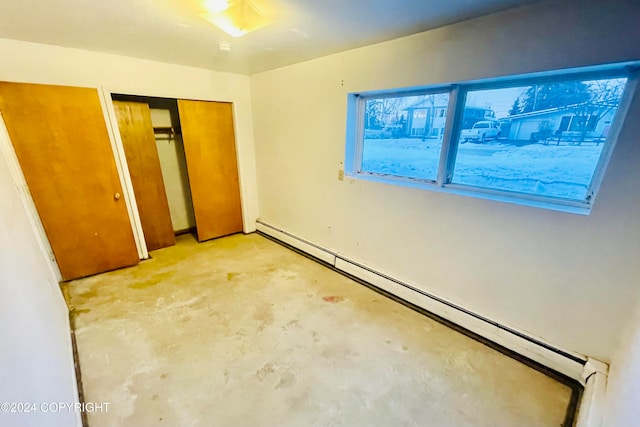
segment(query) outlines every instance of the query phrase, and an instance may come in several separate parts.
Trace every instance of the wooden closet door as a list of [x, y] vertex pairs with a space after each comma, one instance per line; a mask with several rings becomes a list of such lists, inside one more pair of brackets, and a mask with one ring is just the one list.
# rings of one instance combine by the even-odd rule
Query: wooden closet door
[[114, 101], [113, 103], [128, 165], [147, 248], [150, 251], [174, 245], [175, 239], [155, 138], [149, 106], [144, 103]]
[[236, 153], [232, 103], [178, 100], [178, 106], [189, 179], [193, 202], [198, 239], [202, 241], [243, 231], [242, 215]]
[[0, 109], [30, 192], [64, 280], [68, 280], [136, 264], [139, 259], [125, 202], [98, 93], [95, 89], [0, 82]]

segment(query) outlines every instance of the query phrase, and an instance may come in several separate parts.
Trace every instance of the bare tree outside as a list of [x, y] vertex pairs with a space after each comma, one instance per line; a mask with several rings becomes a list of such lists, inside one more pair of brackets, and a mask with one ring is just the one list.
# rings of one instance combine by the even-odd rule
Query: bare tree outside
[[[590, 97], [588, 101], [573, 108], [577, 123], [576, 130], [581, 132], [580, 137], [580, 142], [584, 142], [587, 138], [589, 130], [597, 129], [602, 119], [619, 106], [625, 85], [627, 79], [607, 79], [588, 82]], [[608, 127], [602, 135], [593, 135], [597, 138], [606, 138], [608, 131]]]

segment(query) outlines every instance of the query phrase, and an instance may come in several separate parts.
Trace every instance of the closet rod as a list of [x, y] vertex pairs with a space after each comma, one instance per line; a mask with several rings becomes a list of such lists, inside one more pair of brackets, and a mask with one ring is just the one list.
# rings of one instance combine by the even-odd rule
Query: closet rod
[[180, 128], [166, 127], [154, 127], [153, 130], [155, 135], [164, 135], [173, 136], [178, 135], [182, 132], [180, 132]]

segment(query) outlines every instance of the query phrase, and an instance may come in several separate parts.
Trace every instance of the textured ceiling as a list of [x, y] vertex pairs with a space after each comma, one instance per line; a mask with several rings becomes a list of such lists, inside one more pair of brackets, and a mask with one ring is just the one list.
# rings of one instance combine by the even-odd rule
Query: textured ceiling
[[[0, 0], [0, 37], [105, 52], [236, 73], [251, 74], [377, 42], [388, 40], [533, 2], [538, 0], [255, 0], [255, 3], [275, 18], [274, 24], [239, 38], [233, 38], [199, 17], [199, 13], [204, 12], [203, 0]], [[231, 51], [220, 51], [219, 43], [230, 43]]]

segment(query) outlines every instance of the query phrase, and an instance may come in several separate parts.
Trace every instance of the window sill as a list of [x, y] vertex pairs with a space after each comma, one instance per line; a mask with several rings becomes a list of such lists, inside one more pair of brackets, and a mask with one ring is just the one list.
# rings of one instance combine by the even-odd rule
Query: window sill
[[483, 189], [457, 184], [446, 184], [443, 186], [438, 186], [435, 181], [408, 178], [390, 175], [384, 175], [364, 172], [360, 173], [352, 173], [346, 172], [346, 176], [353, 179], [419, 189], [442, 193], [445, 193], [488, 200], [550, 210], [567, 213], [583, 215], [590, 215], [592, 204], [577, 202], [557, 201], [554, 199], [535, 196]]

